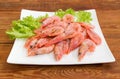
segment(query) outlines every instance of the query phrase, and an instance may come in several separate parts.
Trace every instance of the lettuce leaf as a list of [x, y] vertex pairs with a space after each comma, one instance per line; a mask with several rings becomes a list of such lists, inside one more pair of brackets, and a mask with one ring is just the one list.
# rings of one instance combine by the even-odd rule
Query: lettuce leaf
[[91, 13], [90, 12], [84, 11], [74, 11], [74, 10], [70, 8], [71, 9], [68, 9], [64, 11], [61, 9], [57, 10], [55, 13], [55, 15], [61, 17], [61, 19], [64, 15], [69, 14], [73, 15], [75, 18], [75, 20], [73, 21], [78, 22], [83, 22], [90, 23], [91, 20], [92, 22]]
[[11, 29], [7, 30], [6, 33], [7, 34], [9, 35], [10, 39], [21, 38], [27, 38], [32, 36], [35, 35], [33, 31], [38, 28], [40, 28], [41, 24], [42, 24], [41, 21], [42, 20], [48, 17], [47, 13], [45, 16], [40, 16], [37, 18], [32, 17], [34, 16], [29, 16], [25, 17], [21, 20], [17, 20], [12, 22], [12, 26]]
[[61, 9], [60, 9], [55, 12], [55, 15], [61, 17], [61, 19], [64, 15], [69, 14], [70, 14], [74, 15], [75, 13], [75, 11], [74, 10], [70, 8], [71, 9], [68, 9], [64, 11]]

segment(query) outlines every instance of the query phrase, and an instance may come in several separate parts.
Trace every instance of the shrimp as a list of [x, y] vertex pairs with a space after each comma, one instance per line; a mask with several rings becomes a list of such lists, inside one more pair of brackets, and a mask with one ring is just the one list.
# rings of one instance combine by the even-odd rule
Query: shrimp
[[58, 22], [57, 21], [54, 25], [54, 26], [58, 26], [63, 28], [66, 29], [68, 25], [66, 22], [62, 21]]
[[80, 32], [77, 36], [76, 34], [76, 37], [72, 38], [70, 42], [70, 45], [68, 53], [71, 53], [69, 52], [75, 49], [80, 46], [80, 44], [84, 41], [84, 37]]
[[47, 36], [56, 36], [64, 32], [64, 29], [61, 27], [53, 27], [46, 29], [42, 31], [42, 35], [43, 34]]
[[86, 29], [84, 29], [84, 31], [82, 33], [84, 37], [84, 39], [88, 39], [89, 37], [86, 31]]
[[35, 46], [39, 48], [46, 44], [50, 39], [51, 38], [40, 38]]
[[66, 41], [62, 41], [58, 43], [55, 45], [54, 54], [57, 61], [59, 61], [62, 57], [68, 50], [68, 40]]
[[34, 37], [30, 38], [26, 41], [26, 42], [24, 46], [25, 48], [30, 49], [35, 48], [33, 47], [37, 44], [38, 38]]
[[48, 54], [53, 51], [54, 47], [54, 45], [52, 45], [50, 46], [38, 48], [37, 48], [32, 49], [34, 50], [28, 51], [28, 56], [31, 56], [44, 54]]
[[92, 30], [88, 29], [87, 32], [87, 33], [91, 40], [93, 40], [97, 45], [101, 44], [101, 38], [96, 34], [98, 33], [96, 33]]
[[70, 23], [74, 21], [74, 16], [71, 15], [71, 14], [67, 14], [63, 16], [63, 21], [67, 23]]
[[45, 29], [40, 28], [33, 31], [35, 32], [33, 33], [37, 34], [38, 37], [42, 37], [42, 38], [47, 36], [41, 32]]
[[42, 27], [43, 30], [47, 28], [56, 27], [61, 27], [65, 29], [66, 29], [68, 25], [69, 24], [63, 21], [59, 21], [61, 22], [55, 22], [54, 24], [50, 24], [43, 28]]
[[61, 59], [64, 53], [63, 52], [63, 42], [60, 42], [56, 44], [55, 47], [54, 51], [55, 59], [58, 61]]
[[70, 41], [69, 39], [68, 39], [64, 41], [63, 50], [64, 50], [64, 54], [67, 54], [68, 52]]
[[85, 39], [82, 43], [79, 49], [78, 56], [79, 60], [81, 60], [85, 55], [88, 51], [91, 52], [93, 52], [94, 51], [96, 46], [94, 42], [89, 39]]
[[64, 40], [65, 36], [65, 34], [63, 33], [55, 37], [49, 41], [47, 41], [49, 42], [45, 44], [45, 46], [49, 46], [53, 44], [57, 43], [63, 40]]
[[67, 28], [65, 31], [66, 37], [66, 39], [75, 37], [81, 30], [81, 26], [77, 23], [71, 23]]
[[85, 28], [88, 29], [94, 29], [96, 27], [92, 25], [87, 23], [81, 22], [80, 25]]
[[54, 47], [54, 43], [53, 45], [45, 47], [42, 47], [36, 50], [35, 51], [36, 54], [47, 54], [53, 51]]
[[61, 21], [60, 17], [56, 16], [51, 16], [53, 17], [50, 17], [43, 21], [42, 29], [43, 28], [48, 26], [46, 25], [57, 23], [55, 22], [60, 22]]
[[47, 28], [39, 31], [37, 32], [36, 30], [37, 35], [39, 35], [41, 37], [54, 36], [56, 36], [64, 32], [64, 28], [60, 27], [50, 27], [52, 28]]
[[36, 54], [34, 52], [30, 52], [35, 48], [36, 43], [37, 45], [38, 38], [34, 37], [33, 37], [29, 39], [28, 39], [25, 44], [26, 45], [24, 45], [28, 52], [28, 55], [33, 56]]

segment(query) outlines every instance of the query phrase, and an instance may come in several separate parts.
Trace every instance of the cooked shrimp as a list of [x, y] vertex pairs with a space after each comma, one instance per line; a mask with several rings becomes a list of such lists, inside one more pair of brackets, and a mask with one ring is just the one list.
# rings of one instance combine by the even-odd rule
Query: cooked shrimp
[[42, 47], [36, 50], [35, 51], [36, 54], [47, 54], [53, 51], [54, 47], [54, 43], [53, 45], [45, 47]]
[[81, 26], [77, 23], [71, 23], [67, 28], [65, 31], [66, 37], [66, 39], [75, 37], [78, 33], [79, 32], [81, 31]]
[[63, 28], [66, 29], [68, 25], [69, 24], [63, 21], [59, 21], [61, 22], [57, 22], [53, 25], [56, 26], [58, 26]]
[[43, 34], [47, 36], [55, 36], [60, 34], [64, 32], [64, 29], [61, 27], [50, 27], [52, 28], [48, 28], [42, 31], [42, 35]]
[[41, 32], [45, 29], [40, 29], [42, 28], [34, 30], [34, 33], [37, 34], [38, 37], [42, 37], [42, 38], [47, 36]]
[[25, 46], [24, 44], [25, 48], [30, 49], [35, 48], [33, 47], [37, 44], [38, 38], [34, 37], [33, 37], [29, 39], [28, 39], [25, 44]]
[[86, 29], [84, 29], [84, 31], [82, 33], [85, 39], [88, 39], [89, 37], [87, 33], [86, 34]]
[[36, 43], [37, 45], [38, 38], [34, 37], [33, 37], [29, 39], [28, 39], [25, 44], [25, 48], [27, 49], [28, 53], [28, 55], [34, 56], [36, 54], [34, 52], [30, 52], [35, 48]]
[[93, 29], [96, 28], [92, 25], [87, 23], [81, 22], [80, 21], [80, 25], [85, 28], [88, 29]]
[[67, 23], [70, 23], [74, 21], [74, 16], [71, 15], [71, 14], [67, 14], [63, 17], [63, 21]]
[[49, 41], [47, 42], [49, 43], [45, 44], [45, 46], [49, 46], [53, 44], [57, 43], [63, 40], [64, 40], [65, 36], [65, 34], [63, 33], [55, 37]]
[[69, 52], [75, 49], [80, 46], [80, 44], [84, 41], [84, 37], [80, 32], [77, 36], [76, 34], [76, 37], [72, 38], [70, 41], [70, 45], [68, 53], [71, 53]]
[[28, 56], [32, 56], [36, 55], [40, 54], [38, 55], [44, 54], [48, 54], [53, 51], [54, 47], [54, 45], [49, 46], [45, 47], [37, 48], [32, 49], [34, 50], [28, 51]]
[[39, 48], [46, 44], [50, 39], [51, 38], [40, 38], [35, 46], [38, 48]]
[[48, 28], [38, 31], [35, 32], [41, 37], [54, 36], [56, 36], [64, 32], [64, 28], [60, 27], [50, 27], [52, 28]]
[[96, 33], [92, 30], [88, 29], [87, 32], [87, 33], [91, 40], [93, 40], [97, 45], [101, 44], [101, 38], [96, 34], [98, 33]]
[[68, 44], [69, 44], [68, 40], [66, 41], [62, 41], [58, 43], [55, 45], [54, 54], [57, 61], [59, 61], [62, 57], [68, 50]]
[[55, 58], [57, 61], [61, 59], [64, 53], [63, 52], [63, 42], [60, 42], [56, 44], [55, 47], [54, 52]]
[[56, 22], [60, 22], [61, 21], [60, 17], [56, 16], [51, 16], [53, 17], [50, 17], [43, 21], [43, 26], [41, 27], [45, 27], [50, 24], [54, 24]]
[[89, 39], [85, 39], [82, 43], [79, 49], [78, 56], [80, 61], [82, 59], [88, 51], [91, 52], [93, 52], [95, 50], [95, 46], [96, 47], [94, 42]]
[[69, 39], [68, 39], [64, 41], [64, 47], [63, 45], [64, 54], [67, 54], [69, 49], [70, 41]]

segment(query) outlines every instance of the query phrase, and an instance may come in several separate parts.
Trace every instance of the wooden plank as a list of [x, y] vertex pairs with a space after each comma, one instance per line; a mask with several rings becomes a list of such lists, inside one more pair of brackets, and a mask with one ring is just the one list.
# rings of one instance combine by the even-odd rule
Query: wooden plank
[[5, 32], [6, 30], [5, 29], [1, 29], [0, 32], [0, 44], [6, 44], [13, 43], [14, 40], [10, 40], [8, 34], [7, 36]]
[[[111, 10], [115, 9], [113, 10], [119, 9], [120, 5], [120, 1], [118, 0], [105, 0], [107, 1], [103, 0], [102, 1], [100, 0], [89, 0], [85, 1], [81, 0], [73, 0], [75, 1], [67, 0], [39, 0], [41, 1], [37, 0], [35, 1], [29, 0], [23, 0], [19, 1], [15, 1], [11, 2], [7, 1], [8, 2], [0, 1], [0, 8], [1, 6], [0, 10], [9, 10], [16, 11], [16, 10], [18, 11], [22, 9], [23, 8], [30, 9], [41, 10], [48, 11], [52, 11], [56, 10], [60, 8], [64, 9], [71, 8], [78, 10], [81, 9], [88, 9], [92, 8], [99, 9], [109, 10], [113, 9]], [[51, 6], [52, 4], [52, 8]]]
[[0, 20], [0, 29], [9, 29], [11, 26], [13, 20], [18, 20], [20, 16], [20, 11], [15, 12], [17, 11], [13, 12], [9, 11], [0, 11], [0, 17], [1, 15]]
[[[13, 2], [13, 0], [12, 1], [10, 0], [1, 0], [0, 2]], [[14, 0], [14, 2], [20, 2], [22, 0]]]
[[[120, 5], [120, 1], [118, 0], [93, 0], [93, 3], [94, 7], [97, 9], [111, 10], [117, 10], [118, 9], [119, 11]], [[92, 0], [91, 0], [91, 1], [92, 1]]]

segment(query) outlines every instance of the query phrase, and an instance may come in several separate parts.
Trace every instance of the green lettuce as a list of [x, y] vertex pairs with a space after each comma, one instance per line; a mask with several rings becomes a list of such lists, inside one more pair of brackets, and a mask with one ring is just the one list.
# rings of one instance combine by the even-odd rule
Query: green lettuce
[[61, 17], [62, 19], [64, 15], [69, 14], [73, 15], [75, 18], [75, 20], [73, 21], [78, 22], [83, 22], [90, 23], [91, 20], [92, 22], [91, 13], [90, 12], [84, 11], [74, 11], [74, 10], [70, 8], [71, 9], [68, 9], [64, 11], [61, 9], [57, 10], [55, 13], [55, 15]]
[[63, 18], [63, 16], [67, 14], [71, 14], [74, 15], [75, 13], [75, 11], [74, 10], [70, 8], [71, 9], [68, 9], [64, 11], [61, 9], [57, 10], [55, 13], [55, 15], [60, 17]]
[[45, 16], [40, 16], [37, 18], [32, 17], [34, 16], [29, 16], [25, 17], [21, 20], [14, 21], [13, 20], [11, 29], [7, 30], [6, 33], [7, 34], [8, 34], [11, 39], [20, 38], [27, 38], [32, 36], [35, 35], [33, 31], [38, 28], [40, 28], [41, 24], [42, 24], [41, 21], [46, 18], [48, 17], [47, 13]]

